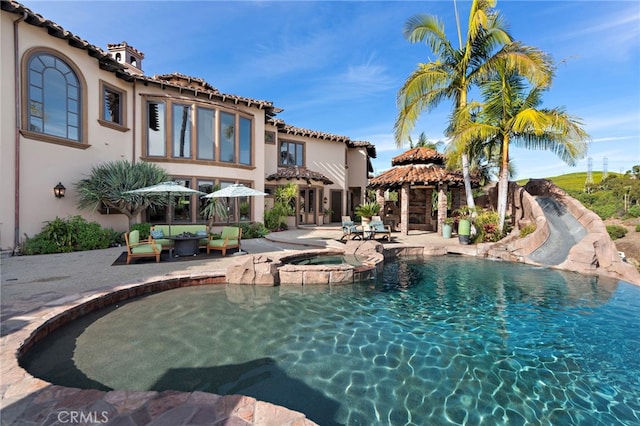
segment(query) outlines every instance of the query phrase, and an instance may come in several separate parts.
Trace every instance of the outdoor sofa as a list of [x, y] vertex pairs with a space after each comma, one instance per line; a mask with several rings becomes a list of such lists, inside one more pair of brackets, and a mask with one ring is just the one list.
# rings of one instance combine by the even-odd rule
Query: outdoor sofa
[[[203, 237], [199, 240], [199, 248], [206, 248], [207, 246], [209, 234], [209, 227], [205, 224], [171, 224], [171, 235], [178, 235], [187, 232]], [[153, 225], [150, 229], [150, 237], [152, 237], [156, 243], [159, 243], [163, 249], [168, 249], [173, 247], [173, 241], [164, 237], [169, 236], [169, 225], [163, 225]]]

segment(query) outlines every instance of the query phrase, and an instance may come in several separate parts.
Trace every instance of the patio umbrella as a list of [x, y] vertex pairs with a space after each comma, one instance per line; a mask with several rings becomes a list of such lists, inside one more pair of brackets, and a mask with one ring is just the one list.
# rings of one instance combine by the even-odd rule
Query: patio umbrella
[[[255, 196], [263, 196], [268, 195], [265, 193], [246, 186], [242, 184], [233, 184], [212, 193], [206, 195], [202, 198], [235, 198], [236, 208], [236, 212], [238, 211], [237, 206], [237, 202], [238, 198], [242, 197]], [[229, 223], [229, 215], [227, 218]]]
[[[125, 193], [138, 194], [166, 194], [167, 198], [167, 204], [171, 205], [172, 201], [171, 197], [177, 195], [206, 194], [200, 191], [189, 188], [172, 181], [167, 182], [163, 182], [152, 186], [137, 189], [125, 192]], [[172, 214], [170, 210], [168, 223], [169, 227], [169, 235], [171, 235], [171, 230]]]
[[[239, 197], [258, 196], [263, 196], [268, 194], [249, 187], [247, 187], [242, 184], [233, 184], [212, 193], [206, 195], [202, 198], [227, 198], [227, 201], [230, 197], [235, 199], [236, 208], [235, 210], [237, 213], [238, 209], [237, 202]], [[247, 252], [243, 252], [240, 246], [237, 254], [241, 255]], [[229, 216], [227, 216], [227, 224], [229, 224]]]

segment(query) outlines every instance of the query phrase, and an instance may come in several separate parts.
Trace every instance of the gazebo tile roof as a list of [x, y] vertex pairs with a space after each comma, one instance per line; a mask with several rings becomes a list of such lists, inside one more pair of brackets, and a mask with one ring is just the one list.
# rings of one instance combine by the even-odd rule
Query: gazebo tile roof
[[445, 156], [434, 149], [423, 147], [417, 147], [408, 150], [392, 159], [392, 166], [407, 164], [427, 163], [440, 164], [444, 164]]
[[369, 180], [369, 186], [373, 188], [384, 187], [396, 187], [401, 186], [406, 183], [412, 185], [434, 185], [438, 183], [446, 183], [456, 185], [462, 185], [464, 182], [462, 173], [455, 171], [448, 171], [442, 166], [431, 164], [408, 164], [394, 167]]
[[267, 181], [280, 180], [297, 180], [295, 179], [305, 180], [308, 182], [312, 180], [319, 181], [325, 184], [329, 185], [334, 183], [329, 178], [322, 174], [308, 169], [305, 167], [296, 166], [292, 167], [279, 167], [276, 173], [271, 174], [265, 178]]

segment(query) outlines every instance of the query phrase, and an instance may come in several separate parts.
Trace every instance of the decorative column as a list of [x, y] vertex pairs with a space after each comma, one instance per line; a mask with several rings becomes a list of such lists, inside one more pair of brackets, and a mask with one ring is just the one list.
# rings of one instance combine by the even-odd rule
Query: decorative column
[[[431, 189], [427, 188], [426, 190], [425, 188], [426, 194], [425, 213], [424, 220], [425, 224], [431, 226], [433, 225], [432, 220], [432, 196], [435, 190], [435, 188]], [[436, 228], [437, 230], [437, 226], [436, 224]]]
[[448, 202], [447, 197], [448, 186], [444, 183], [440, 183], [438, 186], [438, 220], [437, 227], [438, 225], [438, 233], [442, 236], [442, 225], [444, 221], [447, 216], [447, 206]]
[[409, 215], [409, 184], [407, 183], [401, 187], [400, 194], [401, 213], [400, 216], [401, 221], [400, 225], [400, 229], [401, 235], [408, 235]]
[[385, 203], [384, 190], [379, 188], [376, 191], [376, 201], [381, 207], [379, 214], [382, 220], [384, 220], [385, 214]]

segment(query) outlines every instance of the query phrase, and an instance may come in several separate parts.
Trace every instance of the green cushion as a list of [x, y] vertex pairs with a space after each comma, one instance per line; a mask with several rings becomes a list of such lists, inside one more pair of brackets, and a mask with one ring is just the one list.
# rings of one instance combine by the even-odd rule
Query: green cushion
[[[171, 235], [177, 235], [185, 232], [196, 233], [199, 231], [205, 231], [206, 233], [207, 225], [205, 224], [171, 224]], [[162, 230], [165, 236], [169, 235], [169, 225], [161, 224], [163, 225], [153, 225], [153, 230]]]
[[227, 238], [238, 238], [240, 228], [236, 227], [225, 227], [227, 226], [223, 227], [221, 237], [222, 239]]
[[129, 243], [132, 245], [138, 244], [140, 239], [139, 234], [139, 230], [133, 230], [135, 231], [130, 231], [129, 236]]
[[[132, 255], [133, 254], [154, 253], [155, 253], [154, 249], [152, 244], [142, 244], [131, 248]], [[155, 244], [156, 248], [157, 251], [161, 251], [162, 249], [161, 245], [159, 244]]]
[[[215, 239], [217, 240], [213, 240], [209, 241], [209, 246], [212, 247], [223, 247], [225, 244], [225, 239]], [[236, 239], [229, 239], [227, 243], [227, 246], [231, 246], [238, 245], [238, 240]]]
[[170, 246], [174, 243], [171, 240], [162, 238], [164, 239], [154, 239], [154, 242], [161, 245], [162, 246]]

